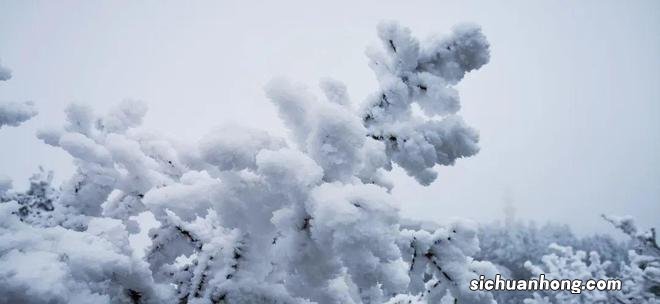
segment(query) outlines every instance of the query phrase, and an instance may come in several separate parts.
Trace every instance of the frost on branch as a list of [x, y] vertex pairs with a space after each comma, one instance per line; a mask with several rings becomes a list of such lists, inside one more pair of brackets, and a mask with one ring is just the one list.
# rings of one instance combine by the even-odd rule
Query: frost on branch
[[607, 221], [630, 237], [633, 241], [638, 252], [639, 253], [657, 256], [660, 256], [660, 248], [657, 243], [656, 238], [656, 232], [655, 228], [651, 228], [647, 231], [639, 231], [632, 217], [628, 216], [620, 217], [603, 215], [603, 218]]
[[30, 102], [24, 102], [20, 103], [16, 102], [5, 102], [0, 104], [0, 129], [4, 126], [17, 126], [33, 117], [38, 113], [34, 106], [34, 103]]
[[[467, 72], [477, 69], [489, 61], [488, 43], [478, 27], [471, 25], [456, 26], [449, 37], [431, 39], [422, 45], [411, 35], [410, 30], [391, 22], [379, 25], [378, 32], [382, 45], [382, 49], [372, 48], [367, 52], [371, 66], [379, 83], [379, 88], [367, 99], [357, 118], [349, 111], [346, 90], [341, 83], [329, 80], [323, 81], [320, 85], [326, 96], [326, 100], [320, 100], [305, 88], [282, 80], [272, 82], [267, 89], [268, 95], [278, 107], [282, 118], [290, 128], [297, 145], [301, 150], [305, 151], [326, 170], [326, 181], [341, 180], [356, 174], [365, 182], [381, 183], [380, 169], [391, 170], [393, 161], [422, 184], [427, 185], [434, 181], [437, 175], [433, 169], [435, 165], [451, 166], [458, 158], [472, 156], [478, 152], [478, 133], [464, 123], [461, 117], [456, 114], [460, 108], [458, 93], [453, 86], [459, 82]], [[414, 113], [412, 105], [416, 105], [424, 111], [419, 115]]]
[[[33, 226], [16, 218], [1, 235], [10, 241], [24, 230], [49, 237], [33, 237], [12, 255], [0, 250], [0, 256], [19, 277], [30, 278], [24, 254], [45, 254], [58, 271], [54, 278], [63, 282], [52, 290], [37, 284], [38, 301], [64, 303], [93, 296], [100, 302], [131, 303], [395, 303], [407, 300], [419, 303], [493, 303], [490, 293], [467, 291], [469, 281], [481, 274], [494, 275], [494, 265], [471, 258], [478, 252], [477, 228], [465, 220], [427, 230], [413, 224], [403, 224], [383, 171], [391, 170], [393, 161], [425, 185], [435, 179], [434, 164], [451, 165], [456, 159], [477, 153], [477, 135], [456, 116], [458, 97], [453, 87], [467, 72], [487, 63], [489, 47], [477, 27], [459, 27], [447, 38], [433, 40], [420, 47], [407, 29], [391, 23], [378, 27], [386, 51], [369, 55], [381, 86], [376, 94], [386, 101], [379, 107], [370, 99], [361, 113], [353, 110], [344, 84], [327, 78], [319, 84], [325, 96], [319, 99], [304, 87], [281, 79], [273, 80], [265, 90], [293, 137], [291, 142], [263, 131], [227, 125], [212, 131], [195, 144], [184, 144], [139, 128], [147, 109], [142, 102], [125, 101], [106, 114], [94, 113], [89, 106], [74, 104], [67, 108], [64, 126], [40, 131], [37, 136], [45, 143], [62, 149], [73, 157], [76, 171], [63, 185], [47, 222]], [[152, 213], [158, 225], [148, 232], [151, 241], [142, 260], [126, 243], [127, 235], [140, 232], [134, 217], [144, 212]], [[0, 279], [6, 300], [22, 301], [26, 282], [9, 279], [7, 274]], [[69, 253], [60, 243], [70, 241], [87, 248], [79, 253]], [[412, 103], [417, 103], [426, 113], [425, 117], [412, 115]], [[8, 216], [19, 207], [14, 201], [2, 205]], [[48, 250], [38, 247], [47, 242]]]
[[[437, 175], [432, 169], [436, 164], [445, 166], [453, 165], [457, 158], [472, 156], [478, 152], [478, 132], [467, 126], [460, 116], [456, 115], [460, 108], [459, 94], [454, 87], [468, 72], [479, 68], [489, 61], [489, 45], [479, 28], [473, 25], [456, 26], [448, 37], [434, 38], [425, 43], [420, 43], [411, 34], [409, 29], [400, 26], [395, 22], [379, 24], [378, 31], [383, 50], [372, 48], [367, 53], [370, 59], [370, 65], [377, 77], [380, 87], [368, 99], [362, 110], [361, 118], [370, 138], [385, 143], [388, 163], [386, 168], [391, 168], [391, 162], [396, 163], [423, 185], [427, 185], [434, 181]], [[417, 116], [413, 111], [413, 105], [419, 106], [423, 113]]]
[[147, 265], [131, 256], [127, 236], [123, 227], [119, 221], [108, 219], [96, 219], [90, 222], [87, 231], [81, 232], [66, 229], [62, 227], [38, 228], [22, 222], [15, 216], [19, 211], [19, 205], [14, 202], [0, 204], [0, 302], [5, 303], [137, 303], [131, 298], [140, 297], [145, 299], [144, 303], [163, 303], [167, 292], [166, 286], [158, 286], [152, 280]]
[[[20, 103], [16, 102], [0, 102], [0, 129], [4, 126], [17, 126], [33, 117], [38, 113], [32, 102], [24, 102]], [[12, 77], [11, 70], [1, 65], [0, 66], [0, 82], [9, 80]]]
[[623, 217], [603, 215], [603, 218], [630, 237], [633, 242], [634, 250], [629, 251], [629, 264], [623, 266], [622, 270], [623, 284], [623, 290], [617, 300], [622, 303], [626, 304], [647, 303], [655, 304], [660, 303], [660, 248], [657, 243], [655, 229], [652, 228], [647, 231], [640, 231], [634, 221], [632, 217], [628, 216]]
[[0, 177], [0, 202], [6, 202], [13, 201], [18, 204], [19, 209], [17, 214], [21, 220], [39, 226], [48, 226], [53, 219], [52, 211], [55, 209], [53, 203], [57, 198], [60, 192], [51, 186], [53, 175], [52, 171], [47, 173], [40, 167], [40, 171], [30, 178], [30, 186], [28, 190], [22, 193], [13, 191], [7, 192], [11, 187], [11, 181], [6, 178], [4, 184]]

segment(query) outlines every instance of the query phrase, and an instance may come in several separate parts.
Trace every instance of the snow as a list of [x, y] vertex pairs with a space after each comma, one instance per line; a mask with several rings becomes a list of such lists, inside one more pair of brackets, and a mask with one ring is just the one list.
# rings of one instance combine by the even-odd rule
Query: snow
[[[9, 179], [0, 179], [0, 303], [352, 303], [495, 303], [491, 292], [468, 290], [469, 282], [480, 274], [492, 277], [501, 267], [476, 257], [480, 250], [477, 224], [461, 219], [444, 225], [430, 225], [401, 218], [399, 204], [392, 199], [388, 172], [398, 165], [422, 185], [430, 185], [438, 176], [437, 169], [478, 153], [479, 134], [460, 117], [461, 102], [456, 87], [467, 73], [478, 69], [489, 61], [489, 43], [476, 25], [457, 25], [450, 34], [419, 41], [410, 30], [394, 22], [383, 22], [376, 30], [381, 43], [366, 52], [379, 85], [359, 109], [354, 109], [344, 83], [326, 78], [317, 84], [324, 96], [318, 97], [304, 85], [285, 79], [274, 79], [265, 88], [265, 95], [273, 102], [291, 138], [274, 137], [266, 131], [232, 125], [220, 126], [194, 143], [181, 143], [140, 127], [148, 109], [144, 102], [127, 99], [105, 113], [97, 113], [87, 105], [73, 104], [65, 109], [66, 120], [61, 127], [45, 128], [36, 135], [44, 142], [71, 155], [77, 171], [59, 187], [51, 186], [52, 176], [43, 172], [31, 180], [31, 189], [23, 193], [13, 191]], [[555, 254], [543, 259], [544, 266], [528, 264], [532, 272], [602, 275], [607, 264], [591, 254], [586, 265], [586, 253], [554, 245]], [[653, 260], [647, 251], [630, 254], [632, 263], [625, 266], [630, 282], [638, 283], [658, 274], [657, 268], [640, 268]], [[31, 103], [0, 105], [0, 125], [16, 125], [37, 114]], [[649, 234], [638, 231], [629, 219], [610, 220], [641, 243], [649, 243]], [[650, 298], [648, 288], [629, 292], [642, 300]], [[133, 244], [137, 237], [149, 237], [138, 251]], [[154, 225], [139, 225], [136, 218], [152, 218]], [[413, 107], [420, 107], [422, 114], [414, 114]], [[527, 302], [542, 299], [537, 294]]]
[[17, 126], [33, 117], [37, 115], [37, 111], [35, 108], [34, 103], [30, 102], [24, 102], [20, 103], [16, 102], [0, 102], [0, 129], [4, 126]]

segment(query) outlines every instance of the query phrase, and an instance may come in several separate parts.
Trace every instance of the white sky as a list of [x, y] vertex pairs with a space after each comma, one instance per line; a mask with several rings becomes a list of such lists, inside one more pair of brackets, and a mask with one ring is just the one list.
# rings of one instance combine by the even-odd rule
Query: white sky
[[101, 112], [125, 97], [144, 100], [151, 106], [145, 126], [192, 142], [218, 124], [230, 121], [266, 129], [279, 136], [286, 133], [273, 107], [265, 98], [261, 87], [273, 76], [285, 76], [314, 87], [320, 77], [329, 76], [346, 82], [354, 103], [360, 103], [376, 84], [363, 52], [367, 45], [375, 42], [375, 26], [379, 20], [394, 19], [410, 27], [417, 36], [447, 32], [452, 25], [466, 21], [479, 23], [492, 44], [490, 64], [471, 74], [459, 85], [465, 121], [480, 130], [482, 151], [475, 157], [461, 161], [454, 167], [440, 169], [440, 177], [432, 186], [422, 187], [400, 172], [395, 172], [395, 193], [406, 215], [427, 219], [442, 220], [456, 216], [485, 221], [502, 218], [502, 198], [510, 192], [520, 217], [569, 223], [579, 232], [611, 231], [598, 214], [632, 214], [644, 225], [660, 225], [660, 1], [591, 1], [331, 1], [321, 4], [316, 1], [211, 2], [139, 1], [124, 2], [76, 1], [0, 1], [0, 60], [14, 71], [14, 79], [0, 85], [0, 101], [34, 100], [42, 113], [19, 128], [0, 129], [0, 173], [11, 176], [20, 188], [40, 163], [63, 179], [72, 172], [71, 160], [64, 153], [40, 143], [33, 134], [39, 127], [62, 124], [64, 106], [73, 101], [89, 103]]

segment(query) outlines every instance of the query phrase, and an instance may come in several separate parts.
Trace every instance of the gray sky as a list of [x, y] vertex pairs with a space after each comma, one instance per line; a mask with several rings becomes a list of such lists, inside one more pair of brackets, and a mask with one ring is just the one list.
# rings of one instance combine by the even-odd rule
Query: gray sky
[[312, 1], [226, 1], [181, 3], [173, 1], [105, 1], [0, 1], [0, 60], [14, 71], [14, 79], [0, 85], [0, 101], [35, 101], [41, 114], [19, 128], [0, 129], [0, 172], [13, 177], [15, 186], [24, 187], [25, 181], [40, 163], [63, 179], [72, 172], [70, 157], [39, 142], [33, 135], [38, 128], [63, 123], [63, 108], [71, 101], [89, 103], [101, 112], [125, 98], [144, 99], [151, 107], [144, 126], [187, 140], [195, 140], [215, 126], [229, 121], [265, 129], [276, 135], [286, 134], [274, 108], [266, 99], [261, 88], [273, 76], [285, 76], [315, 88], [320, 77], [329, 76], [346, 82], [354, 103], [359, 103], [377, 87], [363, 51], [367, 45], [376, 42], [375, 26], [379, 20], [394, 19], [410, 27], [418, 37], [448, 31], [453, 24], [466, 21], [480, 24], [491, 43], [491, 63], [471, 74], [459, 85], [465, 121], [480, 130], [482, 151], [475, 157], [460, 161], [455, 167], [441, 168], [438, 180], [429, 187], [421, 187], [400, 171], [394, 173], [396, 184], [394, 195], [403, 202], [404, 214], [425, 219], [443, 220], [455, 216], [484, 220], [502, 219], [503, 197], [510, 194], [520, 217], [569, 223], [579, 232], [613, 231], [597, 216], [601, 213], [634, 215], [643, 225], [660, 225], [660, 1], [329, 1], [323, 4]]

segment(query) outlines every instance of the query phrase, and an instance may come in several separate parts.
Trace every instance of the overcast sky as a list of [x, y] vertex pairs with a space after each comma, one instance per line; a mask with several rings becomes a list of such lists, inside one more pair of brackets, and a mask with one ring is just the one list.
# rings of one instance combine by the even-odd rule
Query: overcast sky
[[33, 134], [43, 126], [63, 124], [63, 108], [72, 101], [88, 103], [101, 112], [125, 98], [142, 99], [151, 106], [144, 126], [193, 142], [218, 124], [233, 122], [265, 129], [278, 136], [287, 134], [273, 107], [266, 99], [261, 88], [273, 76], [285, 76], [315, 88], [320, 77], [329, 76], [345, 82], [356, 105], [377, 87], [364, 53], [365, 46], [376, 42], [375, 27], [379, 20], [394, 19], [410, 27], [418, 37], [447, 32], [454, 23], [467, 22], [479, 23], [491, 43], [491, 63], [468, 75], [459, 86], [465, 120], [480, 131], [482, 151], [475, 157], [459, 161], [455, 167], [441, 167], [438, 181], [426, 188], [418, 185], [399, 170], [393, 173], [396, 184], [394, 195], [402, 202], [404, 214], [424, 219], [443, 220], [456, 216], [488, 221], [502, 218], [503, 197], [511, 196], [519, 217], [569, 223], [579, 232], [612, 232], [598, 214], [632, 214], [644, 225], [660, 225], [660, 1], [353, 1], [290, 1], [236, 2], [114, 1], [0, 1], [0, 61], [14, 71], [14, 79], [0, 84], [0, 101], [35, 101], [41, 114], [19, 128], [0, 129], [0, 173], [11, 176], [19, 189], [40, 163], [64, 179], [72, 172], [71, 160], [65, 153], [40, 143]]

